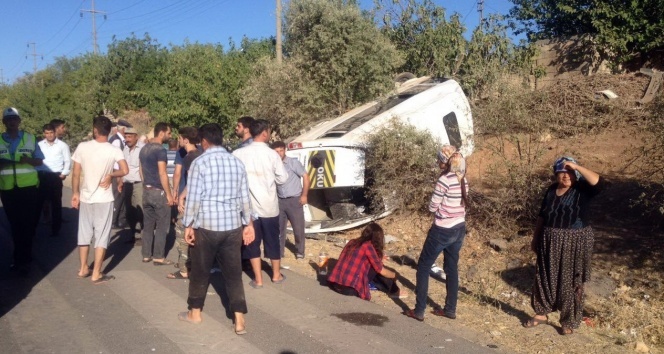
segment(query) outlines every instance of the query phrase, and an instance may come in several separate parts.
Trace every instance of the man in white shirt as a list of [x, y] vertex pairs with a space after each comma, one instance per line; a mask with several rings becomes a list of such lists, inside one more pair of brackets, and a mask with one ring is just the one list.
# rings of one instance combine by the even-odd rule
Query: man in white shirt
[[276, 185], [286, 183], [288, 176], [282, 161], [278, 154], [267, 145], [270, 137], [269, 123], [265, 120], [259, 119], [252, 121], [250, 127], [253, 142], [234, 151], [233, 155], [242, 161], [246, 169], [254, 216], [255, 240], [248, 245], [242, 245], [242, 259], [249, 259], [255, 276], [249, 285], [256, 289], [263, 287], [261, 268], [260, 249], [261, 241], [264, 241], [264, 256], [270, 259], [273, 271], [272, 278], [273, 283], [280, 284], [286, 279], [280, 271], [280, 265], [281, 257], [279, 235], [279, 208]]
[[[115, 200], [113, 218], [113, 226], [119, 229], [124, 228], [127, 221], [125, 218], [125, 211], [121, 196], [120, 197], [122, 187], [118, 187], [123, 183], [122, 179], [114, 179], [112, 186]], [[133, 128], [133, 125], [123, 119], [119, 119], [115, 125], [107, 141], [112, 145], [123, 151], [126, 144], [126, 138], [125, 136], [127, 128]], [[115, 164], [114, 169], [119, 169], [119, 165]]]
[[123, 152], [129, 168], [129, 173], [123, 177], [123, 187], [120, 197], [122, 206], [125, 212], [125, 217], [131, 232], [131, 239], [126, 242], [135, 244], [141, 238], [136, 236], [138, 223], [143, 224], [142, 199], [143, 190], [140, 172], [140, 163], [139, 156], [141, 148], [138, 144], [138, 136], [137, 131], [133, 128], [127, 127], [125, 130], [125, 144]]
[[68, 145], [56, 137], [55, 128], [52, 124], [47, 124], [43, 126], [43, 135], [44, 139], [38, 143], [39, 146], [44, 155], [43, 165], [37, 167], [38, 174], [40, 183], [39, 188], [40, 196], [44, 214], [47, 218], [50, 216], [51, 222], [51, 236], [55, 237], [59, 235], [62, 222], [62, 195], [63, 181], [69, 175], [71, 168], [71, 163], [70, 150]]
[[[72, 184], [72, 207], [79, 210], [78, 242], [80, 261], [79, 278], [85, 278], [89, 276], [94, 284], [100, 284], [113, 279], [113, 276], [102, 274], [101, 269], [107, 247], [110, 241], [111, 225], [113, 213], [113, 193], [110, 188], [113, 179], [122, 177], [128, 173], [128, 167], [122, 151], [108, 143], [108, 135], [111, 129], [111, 122], [109, 118], [102, 116], [93, 118], [93, 140], [80, 143], [72, 156], [73, 163]], [[94, 265], [91, 273], [88, 264], [88, 255], [91, 241], [94, 235], [95, 240], [94, 249]], [[113, 167], [117, 162], [119, 169], [115, 171]]]

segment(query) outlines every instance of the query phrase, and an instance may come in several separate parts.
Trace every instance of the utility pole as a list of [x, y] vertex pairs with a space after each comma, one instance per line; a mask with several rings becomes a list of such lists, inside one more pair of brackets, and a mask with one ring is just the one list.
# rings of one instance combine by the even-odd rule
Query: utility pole
[[280, 64], [282, 63], [282, 27], [281, 23], [282, 11], [281, 0], [276, 0], [276, 55], [277, 63]]
[[[32, 54], [28, 54], [28, 55], [33, 56], [33, 77], [36, 73], [37, 69], [37, 58], [39, 55], [43, 61], [43, 57], [42, 54], [37, 54], [36, 51], [36, 43], [34, 42], [29, 42], [27, 46], [29, 47], [32, 46]], [[26, 58], [27, 60], [27, 56], [26, 54]]]
[[477, 10], [479, 13], [479, 19], [480, 31], [482, 28], [483, 18], [484, 4], [484, 0], [477, 0]]
[[0, 86], [3, 86], [4, 85], [4, 81], [3, 70], [4, 69], [0, 68]]
[[96, 10], [95, 7], [95, 1], [91, 0], [91, 9], [81, 9], [81, 17], [83, 17], [83, 13], [86, 12], [91, 14], [92, 16], [92, 26], [93, 48], [93, 52], [94, 54], [98, 54], [97, 34], [96, 31], [96, 15], [98, 14], [102, 14], [104, 15], [104, 19], [106, 19], [106, 12]]

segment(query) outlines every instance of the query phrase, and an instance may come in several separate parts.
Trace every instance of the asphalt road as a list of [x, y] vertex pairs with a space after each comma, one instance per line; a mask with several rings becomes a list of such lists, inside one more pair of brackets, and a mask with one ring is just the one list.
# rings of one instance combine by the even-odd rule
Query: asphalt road
[[[77, 210], [66, 208], [62, 234], [55, 238], [47, 236], [47, 225], [40, 223], [34, 247], [35, 262], [28, 278], [20, 278], [8, 271], [11, 255], [11, 243], [4, 211], [0, 212], [0, 353], [200, 353], [340, 353], [372, 352], [391, 353], [473, 353], [496, 352], [492, 345], [472, 343], [455, 335], [405, 317], [398, 312], [398, 307], [388, 308], [356, 298], [341, 296], [331, 291], [323, 284], [284, 269], [288, 279], [280, 286], [267, 282], [262, 290], [248, 287], [249, 276], [244, 274], [245, 290], [249, 311], [246, 317], [248, 334], [240, 337], [234, 334], [231, 320], [218, 293], [223, 293], [223, 283], [218, 273], [213, 274], [201, 326], [178, 321], [177, 312], [186, 311], [187, 281], [166, 279], [164, 275], [176, 269], [141, 262], [140, 248], [123, 242], [130, 236], [114, 230], [103, 269], [104, 273], [115, 275], [116, 279], [102, 285], [93, 285], [89, 279], [77, 279], [78, 253], [76, 246]], [[71, 190], [64, 188], [63, 205], [69, 205]], [[177, 252], [172, 249], [168, 259], [177, 259]], [[395, 305], [404, 305], [398, 299]]]

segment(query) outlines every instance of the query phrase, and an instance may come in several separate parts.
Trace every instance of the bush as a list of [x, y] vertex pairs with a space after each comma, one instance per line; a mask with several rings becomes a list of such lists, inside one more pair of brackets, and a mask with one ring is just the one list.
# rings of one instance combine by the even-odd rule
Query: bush
[[395, 119], [387, 126], [371, 135], [365, 146], [366, 150], [365, 166], [368, 180], [368, 196], [372, 201], [374, 209], [381, 208], [383, 201], [390, 207], [406, 212], [417, 212], [428, 213], [428, 205], [435, 182], [440, 173], [436, 162], [438, 145], [430, 133], [419, 131], [415, 127], [400, 122]]
[[548, 181], [549, 172], [541, 170], [543, 156], [546, 149], [547, 132], [561, 124], [550, 118], [556, 113], [547, 116], [541, 113], [533, 113], [534, 109], [545, 103], [543, 94], [539, 92], [532, 92], [526, 88], [502, 84], [503, 91], [495, 98], [482, 102], [473, 109], [476, 120], [475, 127], [482, 139], [481, 144], [483, 149], [493, 155], [488, 159], [494, 162], [488, 168], [483, 181], [487, 190], [485, 194], [474, 193], [472, 215], [477, 218], [486, 226], [490, 228], [514, 231], [515, 228], [530, 227], [534, 224], [541, 200], [542, 192]]
[[640, 175], [645, 180], [641, 183], [644, 190], [640, 197], [634, 202], [645, 208], [646, 213], [655, 216], [661, 226], [664, 213], [664, 95], [660, 94], [649, 108], [650, 115], [645, 121], [645, 127], [644, 131], [650, 133], [643, 142], [643, 146], [636, 150], [635, 162]]

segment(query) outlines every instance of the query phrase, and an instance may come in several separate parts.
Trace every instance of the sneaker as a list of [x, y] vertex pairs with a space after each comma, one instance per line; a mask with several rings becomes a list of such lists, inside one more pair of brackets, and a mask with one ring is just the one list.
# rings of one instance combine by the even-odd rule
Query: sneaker
[[281, 264], [280, 266], [280, 270], [281, 269], [289, 270], [291, 267], [289, 265]]
[[221, 273], [221, 269], [214, 267], [216, 268], [212, 268], [210, 271], [210, 274], [217, 273]]
[[373, 282], [369, 282], [369, 289], [373, 291], [379, 290]]
[[437, 277], [444, 280], [446, 279], [446, 274], [445, 274], [443, 269], [434, 264], [431, 268], [430, 270], [430, 274], [435, 277]]

